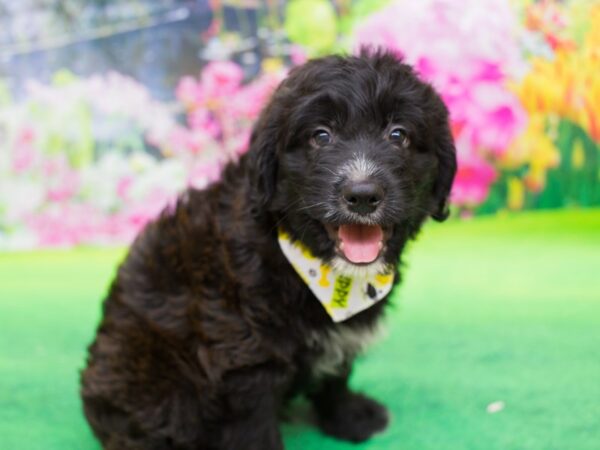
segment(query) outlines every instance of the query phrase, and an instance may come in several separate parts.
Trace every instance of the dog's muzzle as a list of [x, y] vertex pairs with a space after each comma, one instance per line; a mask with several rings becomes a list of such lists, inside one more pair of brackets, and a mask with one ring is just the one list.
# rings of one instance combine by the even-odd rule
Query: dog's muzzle
[[364, 180], [347, 180], [341, 187], [339, 191], [340, 200], [343, 206], [350, 214], [347, 222], [334, 227], [329, 227], [329, 234], [336, 242], [337, 251], [347, 260], [354, 264], [370, 264], [377, 260], [384, 246], [385, 238], [383, 228], [374, 220], [377, 215], [377, 211], [381, 206], [384, 200], [385, 192], [381, 184], [377, 180], [368, 179]]

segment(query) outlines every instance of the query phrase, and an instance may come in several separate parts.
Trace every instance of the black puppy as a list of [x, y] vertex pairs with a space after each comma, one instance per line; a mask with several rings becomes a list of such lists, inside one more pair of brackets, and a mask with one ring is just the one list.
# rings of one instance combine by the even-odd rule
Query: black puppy
[[270, 450], [283, 448], [277, 415], [285, 401], [300, 392], [311, 398], [321, 430], [339, 438], [358, 442], [385, 428], [388, 414], [381, 405], [348, 389], [347, 382], [353, 359], [367, 345], [383, 312], [390, 287], [400, 279], [397, 268], [403, 248], [430, 215], [438, 221], [447, 218], [447, 201], [457, 165], [445, 106], [430, 86], [418, 80], [411, 68], [384, 51], [363, 51], [359, 57], [325, 57], [295, 68], [276, 91], [254, 129], [248, 154], [224, 170], [222, 180], [203, 191], [190, 190], [139, 235], [120, 269], [104, 304], [104, 315], [82, 374], [82, 394], [86, 417], [105, 449], [118, 450]]

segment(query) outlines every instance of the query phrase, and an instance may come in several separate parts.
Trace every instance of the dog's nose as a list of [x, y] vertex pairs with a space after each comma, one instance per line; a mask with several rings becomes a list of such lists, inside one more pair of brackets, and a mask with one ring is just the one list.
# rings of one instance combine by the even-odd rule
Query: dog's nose
[[359, 182], [350, 184], [342, 188], [342, 197], [349, 210], [358, 214], [366, 215], [374, 212], [383, 199], [384, 195], [383, 189], [379, 184], [368, 181]]

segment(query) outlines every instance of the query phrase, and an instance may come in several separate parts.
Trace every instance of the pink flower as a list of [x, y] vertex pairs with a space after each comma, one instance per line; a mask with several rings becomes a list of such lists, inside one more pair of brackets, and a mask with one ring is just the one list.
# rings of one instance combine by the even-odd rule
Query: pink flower
[[249, 148], [250, 141], [251, 135], [251, 130], [247, 129], [240, 133], [237, 138], [235, 142], [234, 151], [236, 155], [241, 155], [245, 153]]
[[80, 174], [69, 166], [65, 156], [61, 155], [62, 156], [51, 161], [47, 161], [47, 176], [46, 180], [47, 186], [47, 197], [50, 202], [61, 202], [74, 196], [78, 191], [80, 184]]
[[144, 196], [143, 200], [136, 203], [127, 208], [125, 215], [125, 220], [127, 225], [139, 230], [151, 220], [157, 217], [162, 210], [167, 206], [172, 199], [172, 196], [159, 187], [155, 187]]
[[44, 211], [30, 217], [27, 222], [29, 226], [37, 235], [40, 246], [49, 247], [60, 247], [71, 246], [85, 242], [91, 242], [96, 233], [97, 225], [102, 222], [102, 215], [96, 210], [90, 206], [78, 204], [65, 204], [56, 205], [49, 207]]
[[196, 154], [200, 153], [207, 148], [209, 143], [213, 142], [211, 136], [205, 133], [203, 129], [190, 129], [180, 126], [176, 126], [171, 132], [170, 138], [168, 140], [168, 145], [167, 152], [171, 152], [175, 155]]
[[198, 163], [193, 165], [188, 175], [188, 185], [198, 189], [203, 189], [210, 183], [218, 180], [220, 176], [221, 168], [218, 163]]
[[204, 99], [198, 82], [194, 78], [189, 76], [184, 76], [179, 82], [176, 88], [176, 96], [182, 103], [188, 107], [190, 107], [196, 104], [201, 103]]
[[218, 62], [212, 62], [205, 66], [201, 74], [200, 84], [200, 88], [205, 96], [209, 98], [220, 98], [232, 95], [238, 90], [244, 77], [243, 71], [239, 65], [229, 61], [220, 61]]
[[292, 45], [291, 49], [290, 54], [291, 61], [294, 66], [300, 65], [306, 62], [308, 58], [306, 51], [300, 46], [298, 45]]
[[455, 181], [452, 192], [451, 199], [454, 204], [465, 206], [474, 206], [480, 204], [487, 198], [491, 184], [496, 180], [496, 172], [492, 165], [477, 157], [472, 157], [465, 160], [459, 157], [458, 168]]
[[16, 173], [20, 173], [29, 169], [34, 163], [36, 159], [37, 153], [34, 149], [33, 146], [35, 139], [35, 132], [33, 128], [29, 126], [25, 126], [18, 135], [15, 141], [13, 149], [13, 159], [12, 163], [13, 169]]
[[130, 188], [132, 185], [134, 180], [132, 176], [125, 176], [118, 181], [116, 191], [119, 198], [124, 201], [127, 201]]
[[[189, 128], [177, 126], [172, 129], [170, 135], [163, 146], [166, 155], [198, 155], [206, 150], [220, 152], [216, 155], [211, 157], [220, 164], [228, 160], [235, 159], [247, 150], [252, 126], [271, 94], [285, 76], [285, 70], [276, 71], [265, 73], [255, 80], [242, 86], [243, 70], [233, 62], [217, 62], [207, 65], [201, 75], [199, 84], [195, 84], [190, 80], [180, 82], [179, 98], [189, 100], [195, 96], [197, 102], [186, 105], [188, 110], [187, 121]], [[191, 179], [204, 183], [204, 176], [191, 175]], [[193, 93], [196, 89], [202, 92], [199, 96]]]
[[278, 85], [287, 74], [283, 71], [279, 73], [272, 73], [264, 74], [259, 78], [244, 86], [226, 106], [226, 110], [235, 117], [240, 117], [254, 121], [259, 115], [269, 98]]
[[221, 132], [221, 128], [218, 123], [210, 113], [209, 111], [202, 107], [194, 110], [189, 113], [187, 119], [190, 127], [195, 130], [199, 130], [205, 133], [213, 138], [217, 138]]
[[481, 154], [490, 151], [497, 157], [501, 157], [507, 150], [513, 139], [521, 133], [525, 127], [526, 121], [526, 115], [521, 105], [515, 97], [504, 88], [502, 84], [474, 79], [469, 82], [454, 85], [452, 89], [447, 89], [444, 98], [449, 108], [453, 122], [462, 124], [461, 131], [470, 141], [470, 147], [478, 149]]

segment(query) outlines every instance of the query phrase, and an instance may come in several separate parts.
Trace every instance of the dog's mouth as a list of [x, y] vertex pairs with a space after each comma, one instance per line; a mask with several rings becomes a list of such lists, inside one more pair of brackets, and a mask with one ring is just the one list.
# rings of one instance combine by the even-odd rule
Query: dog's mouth
[[351, 224], [343, 224], [338, 226], [330, 225], [325, 226], [330, 237], [336, 243], [336, 252], [351, 263], [359, 265], [364, 265], [371, 264], [379, 258], [385, 247], [385, 243], [388, 236], [389, 232], [379, 225]]

